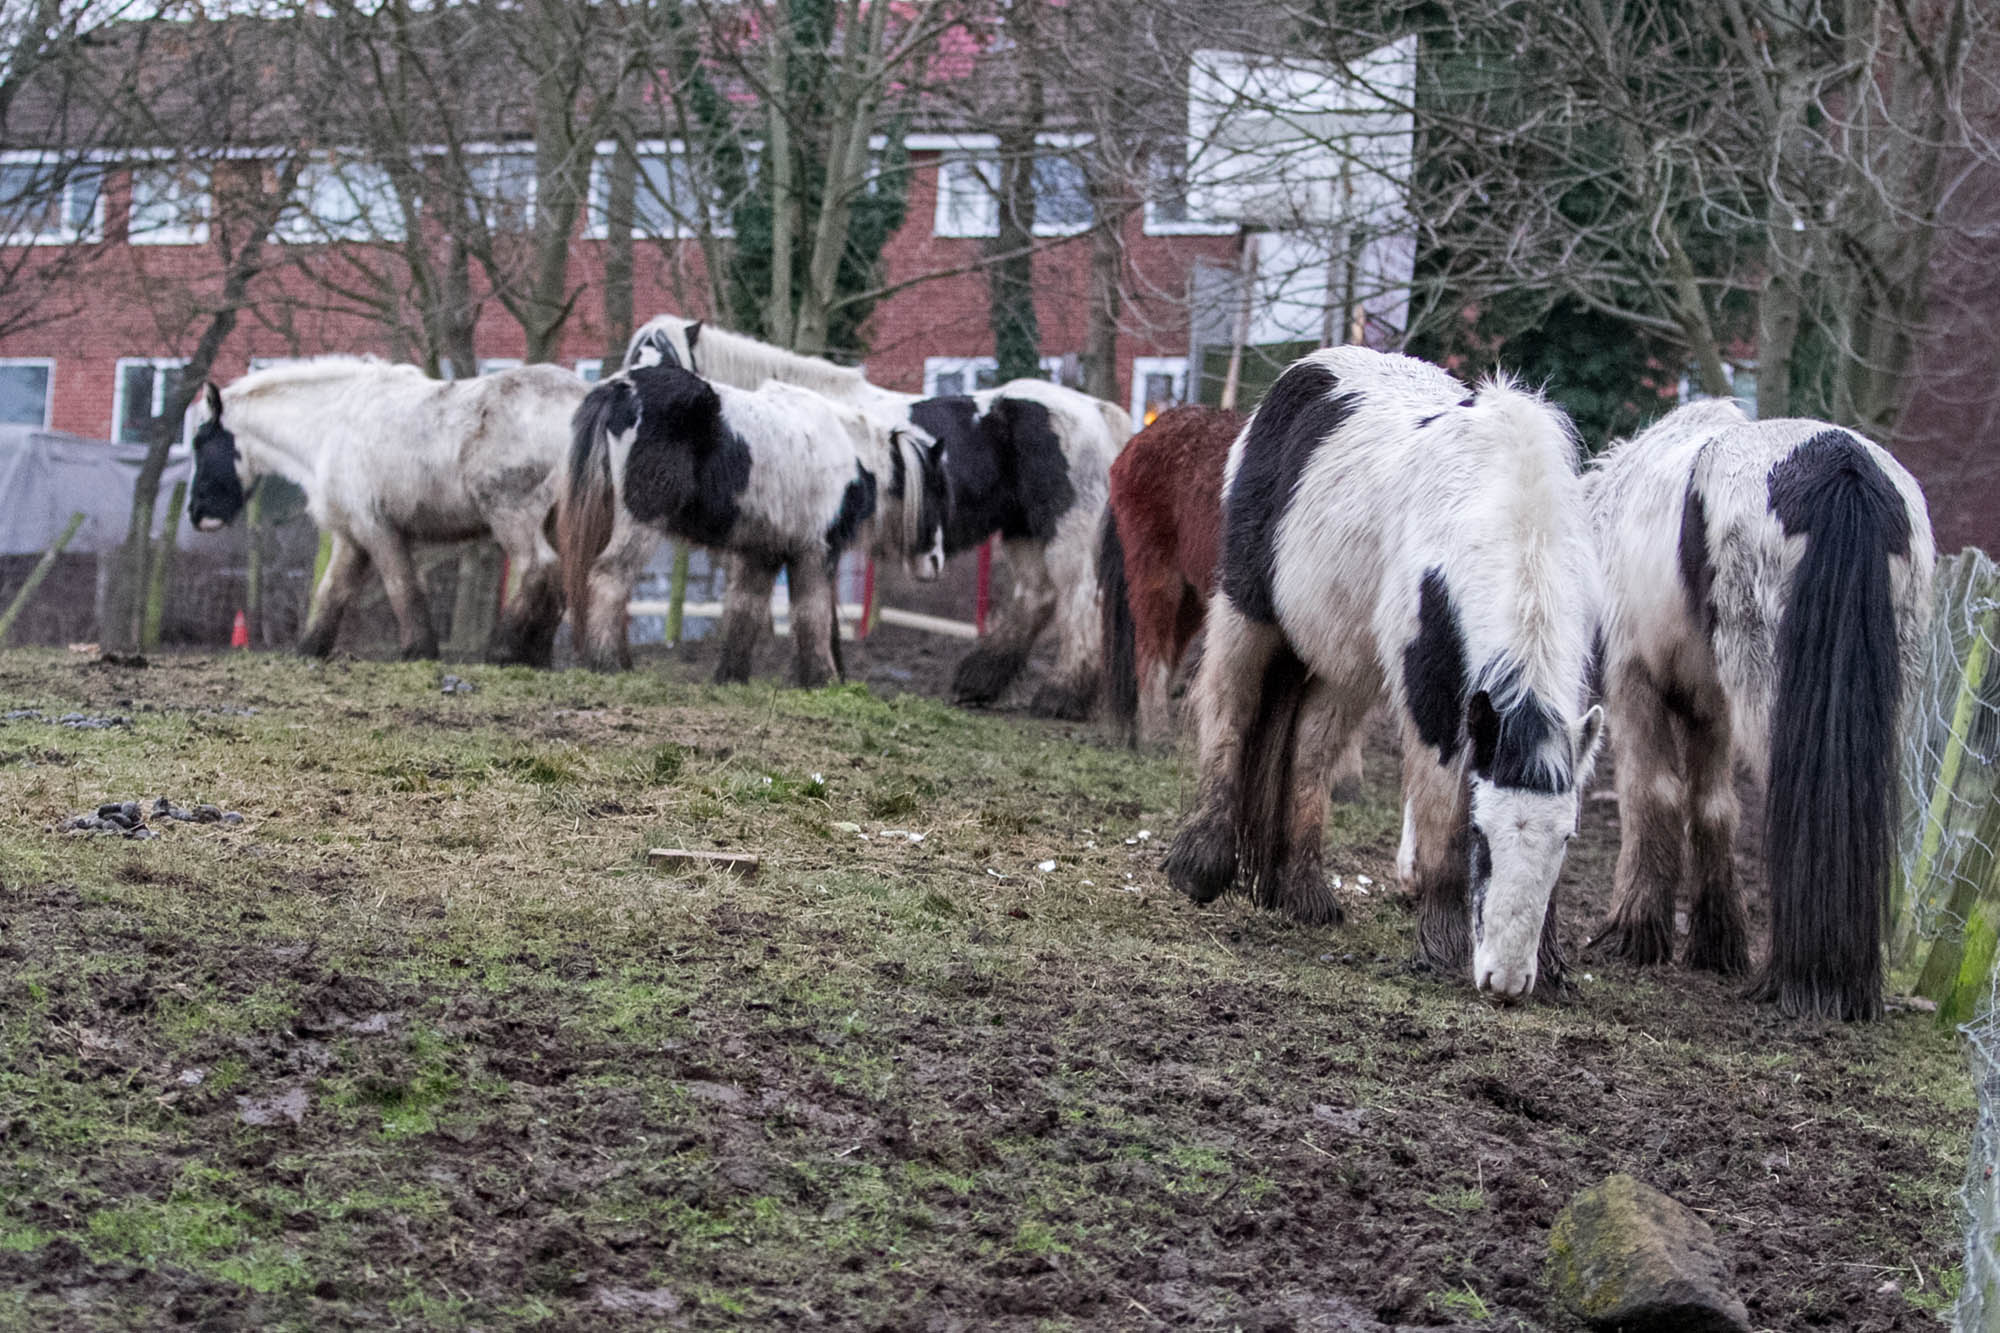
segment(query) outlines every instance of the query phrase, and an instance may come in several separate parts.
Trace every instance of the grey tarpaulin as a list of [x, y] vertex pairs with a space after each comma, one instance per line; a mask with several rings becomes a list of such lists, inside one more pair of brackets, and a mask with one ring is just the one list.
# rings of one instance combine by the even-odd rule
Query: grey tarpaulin
[[[0, 555], [38, 554], [52, 544], [74, 512], [81, 510], [87, 518], [66, 550], [77, 555], [116, 551], [123, 543], [129, 526], [134, 483], [146, 452], [146, 446], [106, 442], [26, 426], [0, 425]], [[163, 476], [152, 535], [159, 536], [173, 484], [192, 477], [192, 460], [186, 448], [177, 448]], [[176, 544], [185, 549], [224, 551], [234, 544], [228, 534], [199, 534], [183, 519]]]

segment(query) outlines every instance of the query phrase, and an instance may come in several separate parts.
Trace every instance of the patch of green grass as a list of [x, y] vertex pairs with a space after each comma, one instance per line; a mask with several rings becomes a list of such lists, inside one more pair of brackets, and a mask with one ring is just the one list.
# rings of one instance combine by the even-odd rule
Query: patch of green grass
[[1426, 1293], [1426, 1306], [1433, 1311], [1453, 1319], [1488, 1322], [1494, 1317], [1492, 1307], [1469, 1283], [1457, 1288]]
[[1486, 1200], [1483, 1190], [1473, 1187], [1461, 1187], [1437, 1193], [1429, 1193], [1424, 1196], [1424, 1204], [1434, 1211], [1450, 1216], [1469, 1214], [1485, 1210]]

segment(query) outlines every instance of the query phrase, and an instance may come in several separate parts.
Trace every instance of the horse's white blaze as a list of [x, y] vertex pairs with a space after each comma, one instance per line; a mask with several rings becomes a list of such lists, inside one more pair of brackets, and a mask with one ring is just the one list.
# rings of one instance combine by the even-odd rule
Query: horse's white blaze
[[218, 518], [204, 518], [196, 523], [196, 528], [200, 531], [207, 532], [218, 531], [225, 526], [222, 520]]
[[1491, 878], [1481, 883], [1476, 865], [1472, 887], [1474, 924], [1473, 978], [1477, 988], [1510, 998], [1527, 993], [1536, 983], [1538, 950], [1549, 901], [1564, 861], [1567, 841], [1577, 827], [1578, 799], [1576, 789], [1554, 795], [1501, 787], [1476, 779], [1471, 786], [1471, 823], [1485, 839], [1490, 859]]

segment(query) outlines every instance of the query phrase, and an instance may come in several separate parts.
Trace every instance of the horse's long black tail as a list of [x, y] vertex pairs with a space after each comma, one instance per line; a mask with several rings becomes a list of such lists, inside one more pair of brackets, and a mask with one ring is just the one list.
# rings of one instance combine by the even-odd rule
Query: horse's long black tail
[[581, 651], [588, 640], [589, 580], [595, 561], [609, 543], [615, 519], [615, 496], [609, 452], [609, 434], [615, 429], [629, 429], [637, 413], [637, 397], [630, 382], [621, 377], [596, 385], [579, 406], [572, 420], [572, 445], [559, 494], [556, 514], [557, 544], [575, 641]]
[[1882, 1014], [1881, 941], [1897, 811], [1898, 715], [1903, 687], [1890, 561], [1910, 552], [1911, 520], [1902, 496], [1864, 447], [1846, 432], [1828, 430], [1813, 437], [1773, 467], [1768, 479], [1769, 507], [1788, 535], [1805, 537], [1776, 636], [1776, 690], [1772, 701], [1766, 840], [1772, 911], [1772, 952], [1757, 992], [1789, 1014], [1866, 1020]]
[[1131, 609], [1124, 554], [1114, 509], [1106, 507], [1097, 562], [1097, 571], [1105, 661], [1102, 686], [1107, 717], [1125, 734], [1128, 744], [1136, 746], [1139, 684], [1136, 667], [1135, 628]]

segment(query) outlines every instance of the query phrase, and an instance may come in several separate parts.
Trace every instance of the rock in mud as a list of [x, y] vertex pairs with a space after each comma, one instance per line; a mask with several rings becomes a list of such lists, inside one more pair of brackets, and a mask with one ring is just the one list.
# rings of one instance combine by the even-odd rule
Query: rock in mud
[[1594, 1327], [1632, 1333], [1748, 1333], [1750, 1325], [1745, 1305], [1729, 1290], [1727, 1271], [1708, 1225], [1684, 1205], [1628, 1175], [1616, 1174], [1576, 1194], [1550, 1231], [1550, 1286], [1558, 1301]]

